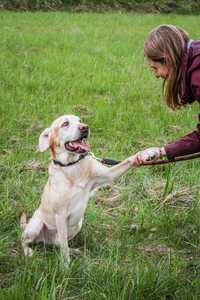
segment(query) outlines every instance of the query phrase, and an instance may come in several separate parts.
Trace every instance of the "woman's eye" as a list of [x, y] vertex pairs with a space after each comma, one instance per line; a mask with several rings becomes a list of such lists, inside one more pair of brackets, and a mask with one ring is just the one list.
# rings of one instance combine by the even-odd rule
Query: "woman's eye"
[[69, 121], [67, 121], [63, 123], [62, 126], [62, 127], [66, 127], [69, 126]]

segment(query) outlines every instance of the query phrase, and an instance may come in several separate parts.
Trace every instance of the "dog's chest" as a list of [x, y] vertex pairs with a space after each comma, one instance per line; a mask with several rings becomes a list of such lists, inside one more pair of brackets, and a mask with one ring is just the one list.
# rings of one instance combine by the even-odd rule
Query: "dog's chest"
[[78, 185], [71, 190], [71, 196], [69, 200], [67, 211], [67, 216], [68, 214], [70, 224], [77, 224], [83, 217], [86, 209], [90, 194], [90, 190], [88, 186], [87, 185], [83, 186], [82, 185]]
[[50, 189], [50, 193], [47, 188], [47, 192], [48, 203], [50, 202], [49, 193], [51, 196], [51, 203], [54, 212], [61, 211], [66, 211], [66, 217], [71, 225], [76, 225], [83, 218], [87, 205], [90, 196], [92, 185], [93, 187], [93, 181], [86, 171], [89, 171], [82, 168], [77, 169], [79, 170], [68, 169], [64, 172], [60, 172], [55, 173], [50, 177], [48, 185]]

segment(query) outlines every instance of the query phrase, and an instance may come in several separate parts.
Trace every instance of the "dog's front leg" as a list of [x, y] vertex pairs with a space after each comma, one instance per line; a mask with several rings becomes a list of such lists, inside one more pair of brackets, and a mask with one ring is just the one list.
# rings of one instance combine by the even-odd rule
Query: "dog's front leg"
[[58, 238], [58, 243], [60, 247], [62, 256], [68, 265], [70, 262], [70, 257], [68, 243], [68, 233], [66, 221], [66, 215], [64, 214], [56, 214], [55, 220], [56, 218], [56, 223]]
[[134, 160], [134, 155], [133, 157], [129, 157], [129, 158], [123, 161], [117, 165], [108, 169], [108, 173], [107, 175], [109, 180], [112, 181], [113, 181], [119, 177], [127, 171], [133, 166]]
[[134, 163], [134, 156], [133, 156], [124, 160], [120, 163], [110, 168], [105, 168], [108, 170], [103, 174], [103, 177], [109, 181], [107, 182], [113, 181], [122, 175], [126, 172], [132, 167], [133, 167]]
[[91, 189], [92, 191], [97, 189], [104, 185], [109, 184], [116, 179], [122, 175], [132, 167], [133, 167], [134, 163], [134, 156], [132, 156], [115, 166], [110, 168], [105, 166], [99, 163], [96, 169], [96, 176], [94, 182], [94, 183]]

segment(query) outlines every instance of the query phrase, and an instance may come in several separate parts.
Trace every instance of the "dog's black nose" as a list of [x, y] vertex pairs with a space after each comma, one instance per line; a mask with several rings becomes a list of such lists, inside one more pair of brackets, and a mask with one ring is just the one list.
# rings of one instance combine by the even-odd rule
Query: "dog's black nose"
[[88, 132], [89, 128], [88, 125], [82, 123], [82, 124], [79, 125], [79, 130], [82, 132]]
[[87, 137], [89, 132], [89, 128], [88, 125], [87, 125], [83, 123], [82, 122], [79, 126], [79, 129], [81, 133], [81, 137]]

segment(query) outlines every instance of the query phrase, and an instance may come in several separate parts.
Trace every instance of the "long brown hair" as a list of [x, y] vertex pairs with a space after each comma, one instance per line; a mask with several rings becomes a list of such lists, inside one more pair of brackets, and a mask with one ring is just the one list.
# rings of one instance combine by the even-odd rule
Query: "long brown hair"
[[182, 98], [182, 73], [181, 62], [184, 54], [187, 48], [187, 44], [189, 40], [189, 36], [187, 32], [180, 28], [173, 25], [162, 25], [157, 27], [150, 32], [147, 40], [144, 45], [144, 52], [147, 58], [151, 59], [151, 60], [165, 64], [169, 68], [169, 73], [167, 77], [164, 81], [164, 97], [166, 102], [168, 106], [174, 110], [184, 104]]

